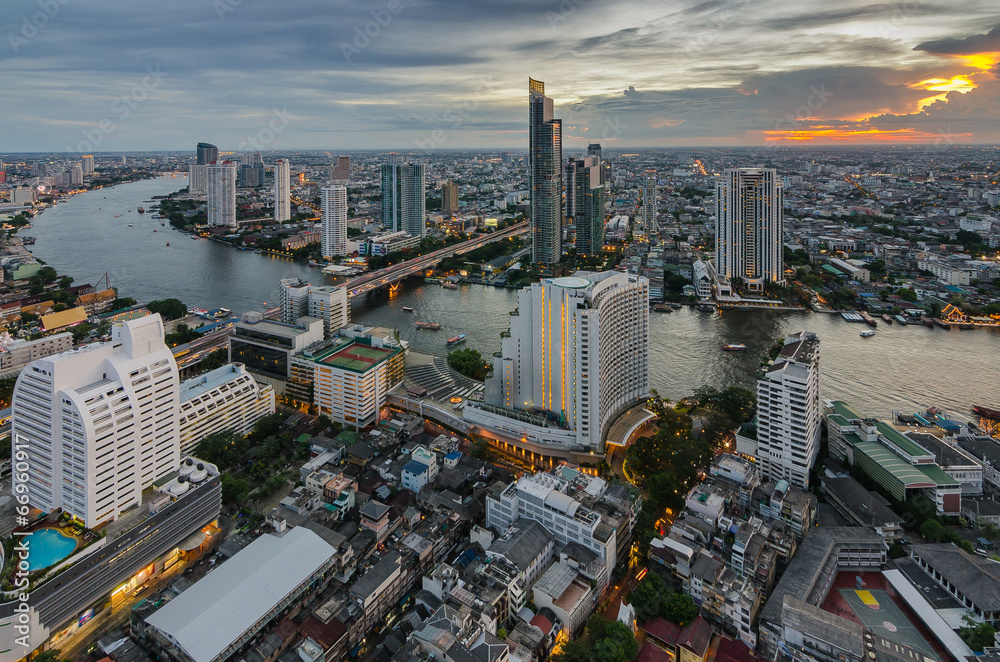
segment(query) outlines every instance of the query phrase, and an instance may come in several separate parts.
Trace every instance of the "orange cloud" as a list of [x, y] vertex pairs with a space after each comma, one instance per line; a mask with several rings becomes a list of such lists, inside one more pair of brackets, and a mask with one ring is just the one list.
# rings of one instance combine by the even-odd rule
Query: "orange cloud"
[[[935, 133], [931, 133], [911, 128], [884, 130], [873, 128], [841, 129], [832, 128], [817, 128], [798, 130], [764, 130], [765, 142], [778, 142], [782, 141], [799, 142], [864, 143], [906, 143], [923, 144], [942, 140], [942, 135]], [[973, 133], [949, 134], [948, 140], [971, 138]]]

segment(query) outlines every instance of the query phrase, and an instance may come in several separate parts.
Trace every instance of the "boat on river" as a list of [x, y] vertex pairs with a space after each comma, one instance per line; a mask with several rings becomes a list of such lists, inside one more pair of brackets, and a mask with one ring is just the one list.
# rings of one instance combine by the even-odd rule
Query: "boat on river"
[[460, 334], [454, 337], [447, 340], [447, 346], [450, 347], [463, 343], [466, 339], [466, 334]]
[[747, 349], [747, 346], [744, 344], [734, 343], [736, 344], [727, 344], [722, 346], [723, 351], [743, 351]]

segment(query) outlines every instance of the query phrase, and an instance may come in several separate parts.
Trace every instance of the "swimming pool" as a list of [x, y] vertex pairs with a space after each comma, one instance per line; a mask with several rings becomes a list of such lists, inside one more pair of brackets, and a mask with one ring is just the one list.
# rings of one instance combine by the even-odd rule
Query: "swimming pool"
[[29, 571], [39, 570], [53, 565], [70, 555], [78, 545], [76, 540], [63, 534], [58, 529], [46, 528], [36, 531], [25, 538], [28, 548], [28, 557]]

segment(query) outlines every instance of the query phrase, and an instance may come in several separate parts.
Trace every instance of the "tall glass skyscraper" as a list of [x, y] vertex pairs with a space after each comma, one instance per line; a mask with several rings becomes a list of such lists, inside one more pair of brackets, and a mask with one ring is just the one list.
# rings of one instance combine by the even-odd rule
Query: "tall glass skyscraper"
[[346, 255], [347, 221], [347, 187], [339, 184], [321, 188], [322, 229], [321, 234], [321, 255], [325, 258]]
[[574, 220], [576, 231], [575, 247], [577, 255], [601, 255], [604, 245], [605, 191], [601, 159], [597, 155], [571, 161], [573, 178], [567, 182], [567, 199], [572, 188], [575, 203]]
[[208, 143], [200, 142], [197, 146], [197, 165], [207, 165], [219, 160], [219, 150], [217, 146]]
[[384, 226], [394, 231], [404, 231], [415, 236], [423, 237], [426, 233], [425, 168], [424, 164], [406, 163], [390, 163], [382, 165], [382, 218]]
[[562, 241], [562, 148], [561, 119], [554, 119], [553, 100], [545, 96], [544, 83], [529, 78], [529, 160], [528, 181], [530, 197], [530, 216], [532, 239], [532, 263], [549, 265], [557, 263], [561, 257]]
[[775, 169], [761, 168], [725, 169], [721, 182], [717, 184], [716, 237], [716, 269], [720, 275], [730, 279], [741, 278], [753, 292], [762, 291], [766, 282], [783, 282], [783, 212], [782, 189]]
[[291, 216], [290, 211], [290, 164], [288, 160], [284, 159], [279, 159], [275, 161], [274, 170], [274, 220], [277, 222], [282, 222], [290, 220]]

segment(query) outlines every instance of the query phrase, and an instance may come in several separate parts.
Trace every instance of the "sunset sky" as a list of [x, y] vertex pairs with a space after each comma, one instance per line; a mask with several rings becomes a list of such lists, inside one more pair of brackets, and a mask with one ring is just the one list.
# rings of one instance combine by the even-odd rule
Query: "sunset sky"
[[288, 0], [118, 0], [4, 0], [0, 49], [3, 129], [0, 151], [71, 151], [88, 142], [94, 151], [192, 148], [197, 141], [213, 142], [225, 150], [526, 147], [527, 78], [540, 78], [555, 101], [569, 149], [595, 140], [611, 147], [890, 143], [1000, 143], [1000, 4], [995, 0], [842, 1], [712, 0], [701, 2], [582, 0]]

